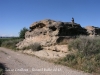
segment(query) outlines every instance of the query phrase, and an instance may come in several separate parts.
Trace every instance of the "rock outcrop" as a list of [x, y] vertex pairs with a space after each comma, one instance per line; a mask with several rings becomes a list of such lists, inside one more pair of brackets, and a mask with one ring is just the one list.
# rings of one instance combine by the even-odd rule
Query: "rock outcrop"
[[91, 35], [95, 36], [96, 35], [100, 35], [100, 28], [98, 27], [90, 26], [86, 26], [85, 29], [87, 30], [87, 34], [91, 36]]
[[[38, 43], [43, 47], [51, 47], [57, 45], [57, 44], [62, 42], [66, 42], [71, 39], [75, 38], [75, 36], [80, 35], [100, 35], [100, 28], [95, 27], [91, 26], [84, 27], [86, 28], [81, 27], [81, 25], [74, 22], [75, 23], [69, 22], [64, 22], [56, 21], [49, 19], [44, 19], [46, 20], [42, 20], [34, 23], [30, 26], [30, 30], [25, 33], [25, 38], [21, 43], [20, 41], [17, 45], [17, 48], [22, 49], [22, 48], [30, 45], [31, 44]], [[65, 49], [62, 51], [66, 52], [67, 51], [67, 47], [65, 51]]]
[[73, 27], [72, 25], [72, 22], [64, 22], [56, 21], [48, 19], [45, 19], [47, 20], [43, 20], [38, 22], [33, 23], [30, 27], [30, 31], [27, 32], [25, 36], [26, 38], [33, 37], [41, 35], [47, 35], [52, 37], [53, 36], [71, 36], [83, 34], [87, 34], [85, 32], [87, 31], [81, 27], [80, 24], [74, 23]]
[[61, 43], [61, 40], [66, 39], [61, 37], [71, 36], [83, 34], [85, 34], [86, 30], [81, 27], [80, 24], [74, 23], [73, 27], [71, 22], [65, 22], [55, 21], [50, 19], [46, 19], [46, 20], [39, 21], [34, 23], [30, 26], [30, 30], [26, 32], [25, 37], [25, 41], [24, 39], [22, 43], [21, 41], [18, 45], [17, 43], [18, 48], [24, 48], [22, 47], [27, 46], [33, 43], [37, 42], [41, 44], [43, 46], [51, 46], [55, 44], [60, 41]]

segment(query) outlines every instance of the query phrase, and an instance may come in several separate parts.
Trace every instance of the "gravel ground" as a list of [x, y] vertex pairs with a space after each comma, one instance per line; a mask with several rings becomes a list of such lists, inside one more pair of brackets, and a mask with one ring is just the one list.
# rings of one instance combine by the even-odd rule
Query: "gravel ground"
[[9, 75], [92, 75], [92, 74], [81, 72], [83, 71], [79, 71], [71, 69], [68, 67], [63, 66], [59, 65], [55, 65], [55, 64], [44, 61], [36, 57], [32, 56], [31, 56], [17, 52], [11, 51], [10, 49], [2, 48], [0, 46], [0, 62], [4, 64], [5, 66], [6, 64], [6, 74]]

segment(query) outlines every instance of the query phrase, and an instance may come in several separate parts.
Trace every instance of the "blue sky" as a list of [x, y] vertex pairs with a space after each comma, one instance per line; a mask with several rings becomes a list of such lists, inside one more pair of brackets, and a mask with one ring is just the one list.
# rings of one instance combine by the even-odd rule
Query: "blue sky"
[[0, 37], [1, 35], [5, 36], [9, 36], [13, 35], [14, 36], [18, 36], [20, 31], [23, 27], [29, 28], [30, 25], [34, 22], [45, 19], [51, 19], [59, 21], [64, 21], [68, 22], [71, 21], [71, 18], [74, 17], [76, 23], [82, 24], [81, 25], [82, 27], [89, 26], [87, 25], [92, 25], [98, 27], [100, 27], [100, 0], [0, 0]]

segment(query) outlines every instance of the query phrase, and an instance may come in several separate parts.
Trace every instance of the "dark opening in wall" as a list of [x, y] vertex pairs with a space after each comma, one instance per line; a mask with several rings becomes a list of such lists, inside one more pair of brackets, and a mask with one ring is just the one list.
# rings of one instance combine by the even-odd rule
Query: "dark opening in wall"
[[58, 36], [66, 36], [66, 29], [67, 28], [64, 27], [60, 28]]
[[39, 22], [36, 26], [40, 28], [43, 28], [45, 25], [46, 24], [40, 23]]
[[56, 31], [57, 28], [54, 26], [50, 27], [49, 27], [52, 31]]

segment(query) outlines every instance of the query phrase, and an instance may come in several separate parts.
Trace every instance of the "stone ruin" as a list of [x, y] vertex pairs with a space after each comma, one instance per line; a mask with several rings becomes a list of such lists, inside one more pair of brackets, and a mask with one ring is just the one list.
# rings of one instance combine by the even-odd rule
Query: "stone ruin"
[[17, 46], [16, 44], [17, 48], [21, 49], [26, 46], [30, 46], [28, 45], [33, 44], [37, 42], [38, 43], [42, 46], [45, 47], [53, 46], [63, 41], [64, 42], [65, 40], [65, 42], [69, 40], [71, 38], [75, 38], [75, 36], [80, 35], [100, 35], [100, 28], [95, 27], [91, 26], [84, 27], [86, 28], [81, 27], [81, 25], [74, 22], [73, 24], [74, 17], [72, 21], [73, 22], [66, 22], [56, 21], [49, 19], [42, 20], [34, 23], [30, 26], [30, 30], [25, 33], [25, 39], [17, 44]]

